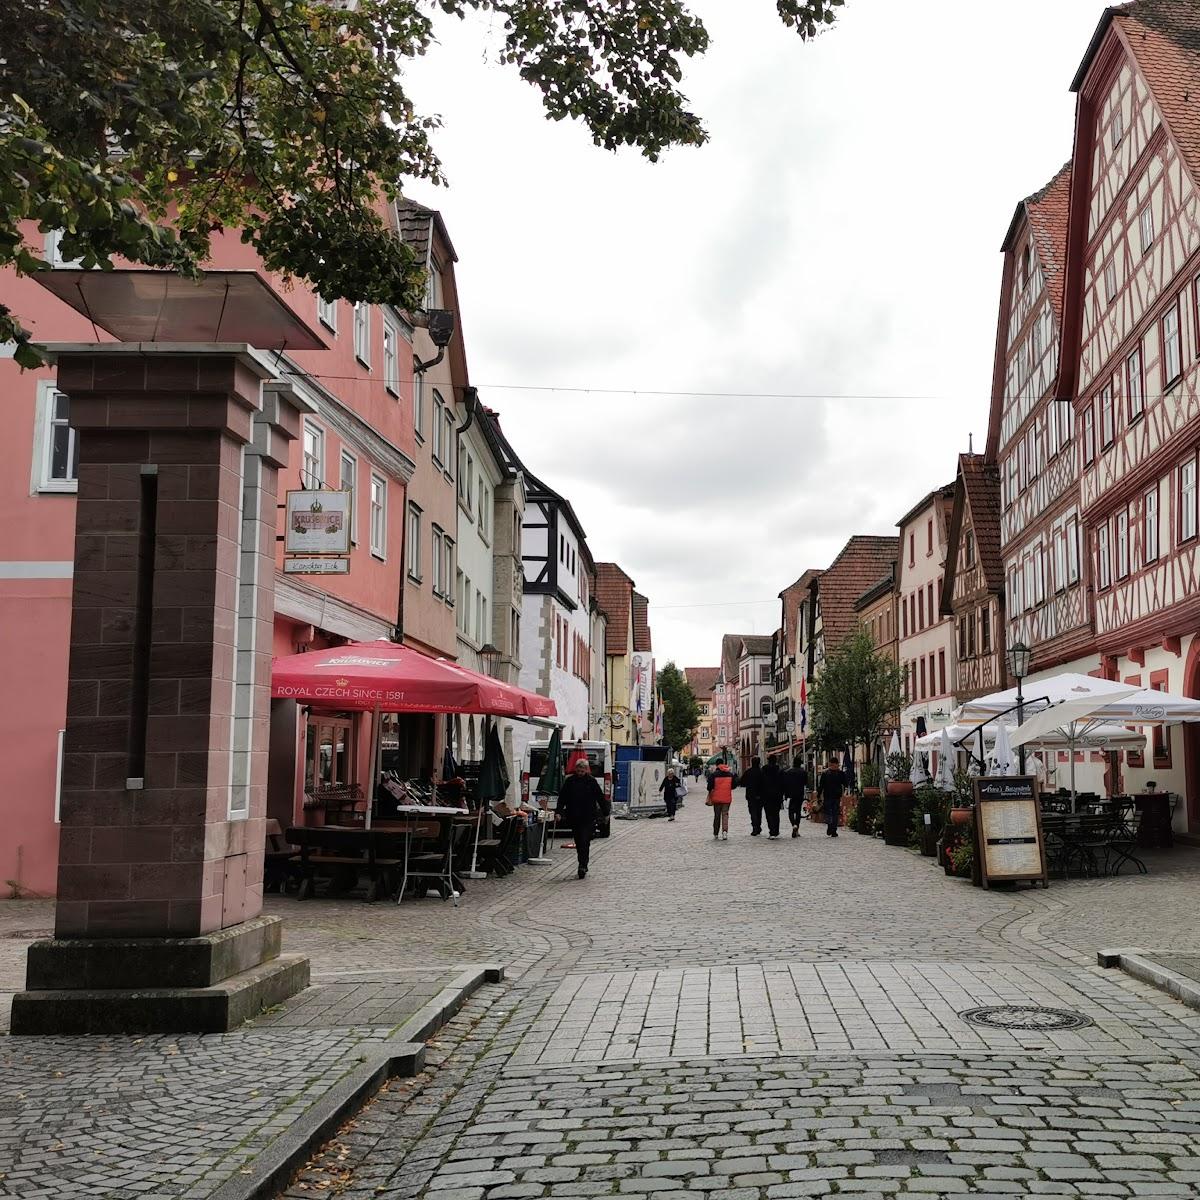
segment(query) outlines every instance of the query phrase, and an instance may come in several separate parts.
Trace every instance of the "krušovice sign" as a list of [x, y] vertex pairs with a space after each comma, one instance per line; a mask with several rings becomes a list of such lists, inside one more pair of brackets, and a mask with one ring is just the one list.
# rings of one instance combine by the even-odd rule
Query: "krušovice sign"
[[349, 574], [352, 492], [305, 489], [289, 491], [286, 496], [285, 574]]

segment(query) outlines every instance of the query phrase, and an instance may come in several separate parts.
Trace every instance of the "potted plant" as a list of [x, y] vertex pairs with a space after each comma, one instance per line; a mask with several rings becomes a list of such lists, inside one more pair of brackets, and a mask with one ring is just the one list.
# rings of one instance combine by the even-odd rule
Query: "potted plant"
[[956, 844], [948, 853], [949, 865], [946, 870], [947, 874], [955, 877], [966, 878], [972, 878], [974, 863], [974, 847], [972, 841], [964, 839]]
[[858, 821], [855, 827], [858, 832], [869, 835], [873, 832], [875, 819], [880, 807], [879, 767], [873, 763], [867, 763], [862, 766], [860, 774], [862, 785], [861, 795], [858, 804]]
[[914, 786], [908, 776], [912, 768], [911, 756], [900, 751], [887, 756], [888, 778], [883, 805], [883, 830], [885, 843], [889, 845], [907, 846], [914, 807]]
[[887, 762], [887, 775], [886, 794], [892, 796], [911, 797], [914, 792], [914, 785], [909, 777], [912, 769], [912, 756], [901, 751], [888, 755]]

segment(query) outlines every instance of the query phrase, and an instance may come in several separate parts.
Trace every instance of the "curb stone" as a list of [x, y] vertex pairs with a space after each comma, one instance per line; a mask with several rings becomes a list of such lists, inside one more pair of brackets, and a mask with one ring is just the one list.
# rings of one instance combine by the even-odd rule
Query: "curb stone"
[[1200, 984], [1145, 957], [1145, 951], [1134, 949], [1101, 949], [1097, 954], [1098, 965], [1105, 968], [1117, 968], [1134, 978], [1158, 988], [1190, 1008], [1200, 1010]]
[[487, 963], [468, 967], [366, 1057], [364, 1061], [341, 1078], [245, 1168], [210, 1192], [207, 1200], [265, 1200], [276, 1195], [315, 1150], [327, 1141], [379, 1091], [390, 1078], [415, 1076], [425, 1067], [425, 1042], [459, 1011], [468, 998], [485, 983], [503, 981], [505, 967]]

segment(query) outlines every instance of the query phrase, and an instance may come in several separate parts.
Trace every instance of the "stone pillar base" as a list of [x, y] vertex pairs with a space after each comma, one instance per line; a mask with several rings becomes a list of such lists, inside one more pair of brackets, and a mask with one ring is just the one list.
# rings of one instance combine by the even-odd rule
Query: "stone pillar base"
[[309, 983], [309, 961], [302, 955], [280, 955], [282, 922], [276, 917], [259, 917], [216, 933], [190, 938], [86, 939], [52, 939], [34, 943], [28, 951], [27, 990], [14, 996], [11, 1023], [13, 1035], [192, 1033], [225, 1032], [303, 989]]

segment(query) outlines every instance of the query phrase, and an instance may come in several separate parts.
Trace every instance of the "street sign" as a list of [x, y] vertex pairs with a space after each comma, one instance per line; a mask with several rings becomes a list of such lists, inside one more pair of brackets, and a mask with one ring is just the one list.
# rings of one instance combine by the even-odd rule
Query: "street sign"
[[334, 575], [349, 574], [350, 562], [349, 557], [312, 557], [293, 556], [284, 558], [284, 574]]
[[285, 553], [305, 556], [331, 554], [349, 555], [350, 549], [352, 492], [306, 489], [288, 491], [286, 498], [286, 528]]

